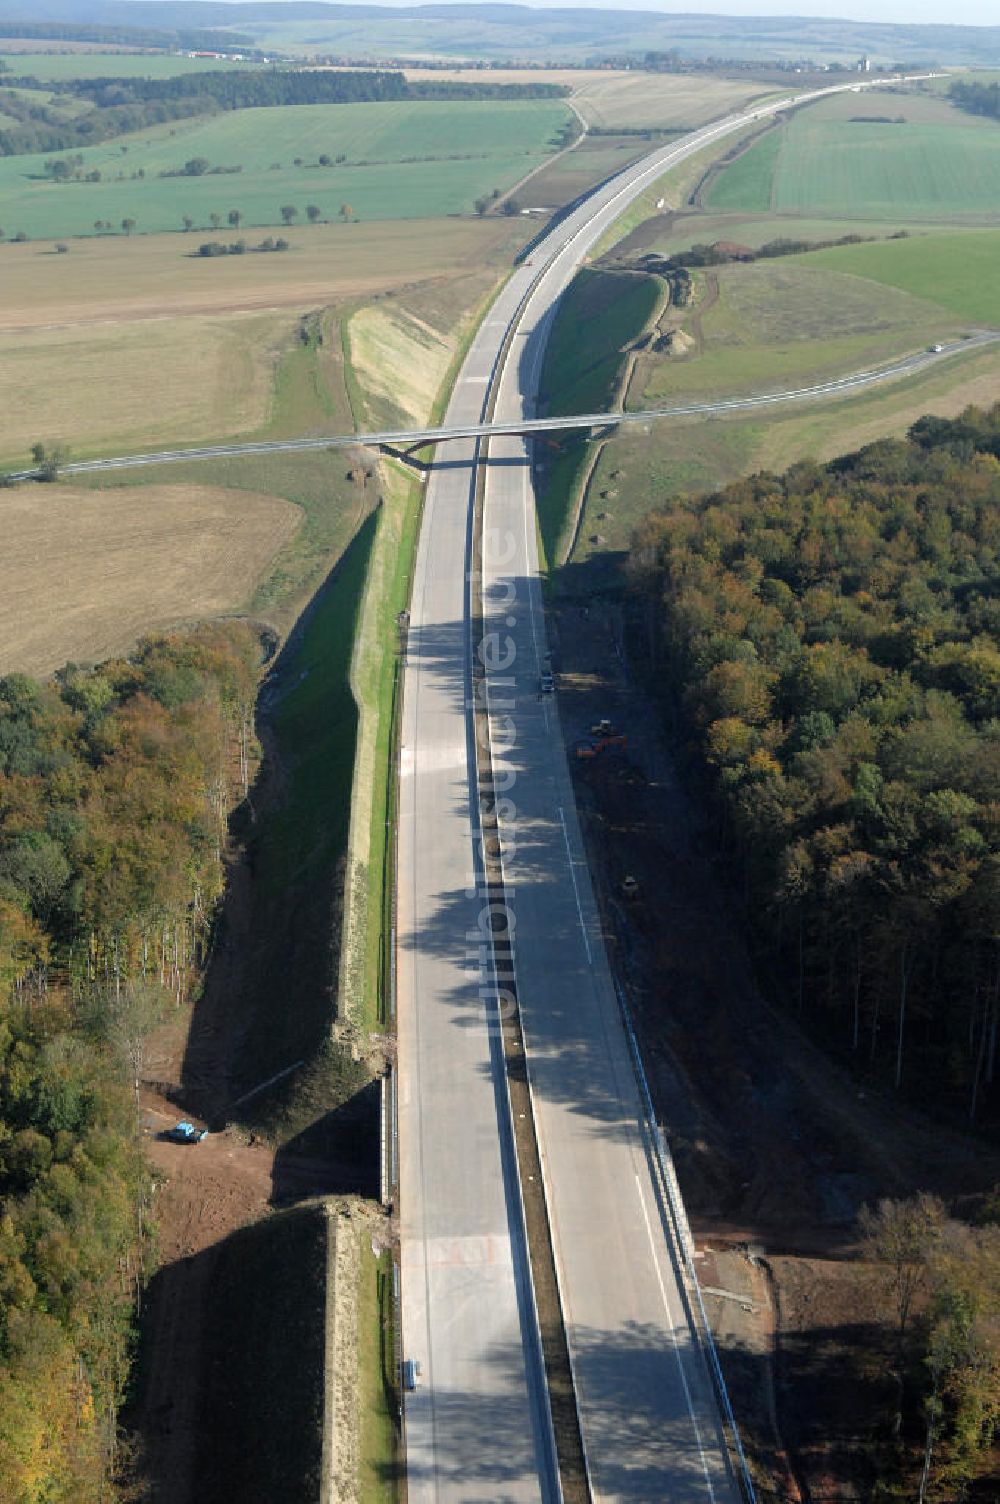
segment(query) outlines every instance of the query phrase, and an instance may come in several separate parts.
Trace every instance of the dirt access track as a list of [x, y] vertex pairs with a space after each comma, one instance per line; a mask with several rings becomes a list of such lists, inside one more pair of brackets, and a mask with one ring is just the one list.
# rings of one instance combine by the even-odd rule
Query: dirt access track
[[[951, 1204], [1000, 1180], [1000, 1156], [866, 1092], [764, 999], [755, 986], [736, 908], [713, 861], [709, 839], [672, 766], [658, 717], [630, 670], [618, 604], [565, 604], [550, 610], [559, 707], [613, 961], [632, 1002], [658, 1115], [670, 1141], [698, 1248], [700, 1275], [742, 1428], [771, 1482], [769, 1498], [853, 1501], [870, 1496], [872, 1415], [881, 1412], [891, 1360], [879, 1314], [882, 1274], [858, 1260], [857, 1212], [880, 1196], [935, 1191]], [[604, 717], [628, 736], [628, 749], [580, 761], [571, 750]], [[628, 902], [621, 890], [626, 874], [637, 879], [638, 897]]]
[[168, 1099], [146, 1087], [141, 1094], [141, 1117], [144, 1145], [158, 1178], [153, 1208], [158, 1228], [160, 1269], [153, 1286], [151, 1304], [145, 1314], [144, 1348], [148, 1354], [141, 1405], [131, 1422], [142, 1438], [143, 1472], [152, 1481], [155, 1504], [192, 1504], [197, 1497], [193, 1486], [198, 1443], [199, 1375], [201, 1366], [203, 1309], [214, 1266], [211, 1251], [232, 1231], [267, 1214], [272, 1191], [273, 1153], [269, 1146], [244, 1143], [232, 1129], [195, 1145], [169, 1143], [163, 1135], [182, 1115]]
[[[206, 1309], [219, 1268], [223, 1243], [237, 1229], [265, 1219], [274, 1207], [328, 1195], [336, 1188], [333, 1169], [326, 1163], [288, 1154], [234, 1126], [210, 1133], [200, 1144], [176, 1144], [165, 1135], [182, 1118], [203, 1123], [182, 1105], [186, 1097], [180, 1083], [188, 1041], [191, 1009], [181, 1006], [148, 1041], [140, 1101], [143, 1144], [156, 1176], [153, 1209], [158, 1234], [158, 1267], [142, 1312], [143, 1338], [138, 1402], [126, 1421], [141, 1445], [140, 1472], [149, 1484], [152, 1504], [198, 1504], [197, 1464], [206, 1439], [200, 1433], [201, 1377], [209, 1354], [204, 1351], [203, 1335]], [[225, 1098], [219, 1073], [228, 1045], [231, 1020], [216, 1016], [211, 1057], [205, 1056], [205, 1082], [217, 1098]]]

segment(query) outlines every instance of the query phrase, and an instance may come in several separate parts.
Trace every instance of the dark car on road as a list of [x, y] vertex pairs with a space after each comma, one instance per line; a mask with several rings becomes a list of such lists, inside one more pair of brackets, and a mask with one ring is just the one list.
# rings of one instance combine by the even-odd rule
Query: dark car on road
[[189, 1121], [182, 1120], [166, 1132], [165, 1137], [173, 1142], [184, 1144], [198, 1144], [208, 1137], [208, 1129], [197, 1127]]

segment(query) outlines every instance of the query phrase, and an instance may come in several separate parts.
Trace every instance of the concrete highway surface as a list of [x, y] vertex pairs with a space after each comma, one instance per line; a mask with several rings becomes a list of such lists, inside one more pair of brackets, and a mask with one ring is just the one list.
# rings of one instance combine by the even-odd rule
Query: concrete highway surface
[[[508, 925], [513, 934], [516, 985], [564, 1320], [592, 1495], [601, 1500], [668, 1500], [675, 1504], [739, 1500], [708, 1369], [691, 1312], [666, 1198], [607, 959], [558, 722], [558, 696], [540, 690], [549, 665], [539, 579], [530, 454], [525, 438], [491, 440], [485, 481], [483, 587], [488, 676], [493, 767], [505, 791], [501, 829]], [[520, 362], [509, 362], [500, 377], [497, 416], [513, 415], [533, 401], [548, 312], [564, 270], [557, 263], [524, 310], [525, 352]]]
[[[471, 671], [473, 650], [486, 658], [494, 762], [512, 781], [503, 826], [516, 967], [556, 1262], [593, 1499], [731, 1503], [740, 1497], [663, 1206], [663, 1194], [606, 960], [552, 699], [537, 694], [546, 631], [539, 596], [531, 474], [524, 439], [493, 440], [487, 473], [483, 545], [485, 609], [497, 633], [472, 644], [469, 586], [477, 444], [471, 440], [430, 475], [418, 550], [404, 681], [397, 878], [397, 996], [403, 1353], [421, 1366], [418, 1386], [404, 1397], [408, 1495], [415, 1502], [560, 1498], [534, 1307], [488, 941], [489, 907], [482, 893]], [[597, 191], [552, 230], [510, 277], [472, 343], [443, 424], [453, 430], [486, 421], [492, 392], [504, 419], [531, 407], [554, 307], [584, 254], [634, 197], [685, 158], [788, 100], [714, 123], [650, 155]]]

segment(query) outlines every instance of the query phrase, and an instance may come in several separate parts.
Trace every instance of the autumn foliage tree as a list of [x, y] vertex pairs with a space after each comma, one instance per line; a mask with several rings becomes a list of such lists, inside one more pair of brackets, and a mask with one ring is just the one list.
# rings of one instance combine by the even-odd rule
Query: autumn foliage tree
[[716, 813], [719, 842], [746, 898], [759, 959], [808, 1023], [894, 1087], [914, 1090], [926, 1107], [996, 1123], [1000, 1002], [1000, 419], [1000, 405], [989, 412], [971, 409], [956, 420], [921, 419], [905, 442], [881, 442], [825, 466], [799, 463], [783, 475], [759, 474], [709, 496], [679, 498], [646, 518], [631, 542], [630, 567], [662, 695], [683, 727]]
[[234, 623], [147, 639], [132, 656], [85, 671], [70, 665], [44, 686], [16, 673], [0, 680], [0, 1499], [84, 1503], [111, 1499], [117, 1447], [117, 1407], [128, 1375], [133, 1309], [143, 1281], [150, 1183], [138, 1144], [136, 1110], [145, 1036], [164, 1010], [177, 1004], [198, 974], [222, 886], [222, 859], [229, 809], [246, 791], [253, 756], [252, 711], [261, 655], [259, 641], [247, 627]]

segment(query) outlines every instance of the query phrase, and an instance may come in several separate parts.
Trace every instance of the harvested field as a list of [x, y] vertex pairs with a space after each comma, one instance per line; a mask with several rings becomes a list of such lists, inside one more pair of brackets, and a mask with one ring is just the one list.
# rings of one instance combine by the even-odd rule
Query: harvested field
[[210, 486], [160, 485], [104, 491], [34, 485], [0, 493], [0, 524], [4, 539], [0, 578], [0, 672], [20, 671], [46, 676], [69, 659], [96, 662], [128, 649], [141, 633], [193, 619], [201, 619], [241, 607], [277, 552], [293, 536], [302, 514], [297, 506], [279, 498]]
[[161, 319], [155, 326], [141, 320], [0, 335], [0, 454], [24, 465], [33, 442], [59, 440], [78, 454], [122, 449], [143, 450], [255, 431], [265, 423], [270, 410], [274, 375], [281, 349], [290, 345], [296, 329], [288, 313]]
[[614, 73], [601, 71], [595, 76], [584, 75], [580, 84], [574, 89], [573, 102], [590, 124], [607, 129], [624, 126], [636, 128], [658, 127], [675, 128], [695, 127], [773, 91], [756, 80], [624, 72]]
[[[489, 83], [555, 83], [571, 88], [571, 100], [589, 125], [606, 129], [623, 127], [637, 129], [694, 127], [771, 91], [757, 80], [654, 74], [628, 70], [532, 69], [491, 69], [487, 76]], [[406, 78], [434, 82], [448, 81], [482, 83], [485, 75], [478, 69], [433, 70], [407, 67]]]
[[69, 324], [174, 317], [181, 314], [230, 312], [311, 306], [447, 277], [480, 263], [507, 265], [529, 231], [521, 221], [457, 220], [302, 226], [290, 231], [291, 248], [287, 253], [212, 259], [192, 257], [201, 235], [112, 236], [74, 242], [65, 257], [33, 243], [0, 245], [2, 276], [0, 330], [23, 329]]
[[[497, 262], [512, 255], [526, 233], [520, 222], [493, 220], [382, 226], [341, 225], [297, 230], [288, 254], [205, 259], [188, 255], [192, 241], [182, 235], [75, 242], [66, 256], [51, 255], [29, 245], [0, 246], [4, 278], [0, 320], [0, 457], [12, 468], [25, 464], [31, 443], [61, 441], [80, 455], [194, 443], [258, 431], [272, 417], [275, 373], [284, 354], [300, 355], [297, 317], [343, 300], [352, 304], [386, 291], [404, 295], [421, 315], [442, 328], [455, 322], [494, 279]], [[283, 434], [307, 431], [317, 403], [302, 409], [302, 423], [278, 400]], [[324, 400], [321, 416], [326, 432], [345, 425]], [[322, 353], [327, 365], [339, 359], [339, 334]], [[340, 377], [328, 371], [334, 392]]]
[[[651, 148], [651, 143], [638, 136], [587, 136], [574, 149], [563, 153], [541, 168], [517, 194], [518, 200], [527, 207], [534, 206], [552, 208], [561, 206], [628, 166]], [[657, 136], [657, 142], [667, 139]]]

